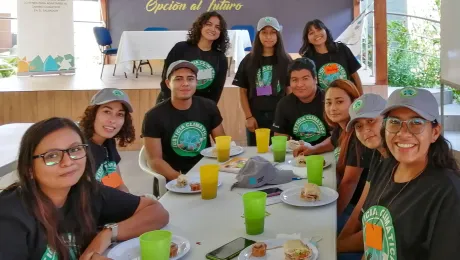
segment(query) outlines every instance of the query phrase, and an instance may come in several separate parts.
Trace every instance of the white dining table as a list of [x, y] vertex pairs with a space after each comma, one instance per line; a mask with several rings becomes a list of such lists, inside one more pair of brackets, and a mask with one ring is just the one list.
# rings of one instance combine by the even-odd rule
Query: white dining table
[[[302, 238], [322, 239], [318, 242], [319, 259], [326, 260], [336, 260], [336, 241], [337, 219], [336, 202], [321, 207], [296, 207], [281, 203], [271, 205], [266, 207], [266, 211], [271, 214], [265, 218], [265, 229], [263, 234], [255, 236], [246, 235], [243, 214], [243, 207], [242, 194], [251, 190], [238, 188], [230, 191], [231, 185], [236, 181], [234, 173], [219, 172], [219, 179], [223, 184], [219, 187], [217, 197], [212, 200], [202, 200], [200, 194], [180, 194], [169, 191], [159, 200], [168, 211], [170, 215], [169, 224], [163, 229], [171, 231], [175, 235], [187, 238], [191, 244], [191, 250], [181, 259], [206, 259], [206, 254], [239, 237], [243, 237], [257, 241], [277, 238], [277, 234], [301, 234]], [[323, 155], [328, 163], [332, 161], [332, 165], [324, 169], [323, 185], [335, 189], [336, 185], [335, 164], [332, 153], [327, 153]], [[244, 153], [238, 156], [248, 158], [259, 155], [273, 162], [272, 153], [257, 154], [255, 147], [246, 147]], [[188, 177], [199, 176], [199, 166], [206, 164], [216, 164], [216, 159], [204, 158], [187, 174]], [[281, 189], [285, 190], [291, 187], [304, 186], [306, 179], [294, 181], [283, 185], [278, 185]], [[295, 174], [301, 177], [306, 177], [306, 169], [290, 166], [283, 164], [281, 169], [293, 169]], [[287, 154], [286, 160], [293, 159], [292, 154]], [[266, 186], [258, 189], [262, 189], [275, 186]]]
[[32, 124], [33, 123], [15, 123], [2, 125], [0, 127], [0, 176], [1, 177], [13, 171], [16, 164], [21, 140], [23, 135]]
[[[186, 40], [188, 31], [124, 31], [121, 36], [119, 44], [116, 63], [117, 65], [117, 70], [121, 69], [124, 72], [128, 72], [132, 70], [132, 61], [160, 60], [164, 60], [174, 45], [178, 42]], [[228, 34], [231, 45], [226, 54], [227, 57], [232, 57], [235, 63], [235, 73], [246, 53], [244, 49], [252, 46], [248, 30], [229, 30]]]

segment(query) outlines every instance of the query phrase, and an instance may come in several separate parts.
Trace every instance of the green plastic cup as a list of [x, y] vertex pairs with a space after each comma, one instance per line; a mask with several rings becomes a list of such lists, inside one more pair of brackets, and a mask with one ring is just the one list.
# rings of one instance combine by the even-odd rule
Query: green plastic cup
[[323, 174], [324, 157], [320, 155], [309, 155], [311, 156], [306, 156], [306, 164], [308, 183], [313, 183], [319, 186], [322, 186]]
[[243, 195], [244, 212], [246, 231], [247, 235], [256, 235], [264, 233], [264, 229], [265, 211], [267, 194], [263, 192], [257, 191], [252, 192], [248, 192]]
[[272, 150], [274, 158], [274, 162], [285, 162], [286, 149], [287, 141], [287, 136], [273, 136], [272, 139]]
[[155, 230], [157, 231], [152, 231], [145, 233], [140, 236], [140, 240], [141, 258], [143, 260], [169, 260], [170, 253], [170, 249], [172, 237], [172, 233], [170, 231], [160, 230]]

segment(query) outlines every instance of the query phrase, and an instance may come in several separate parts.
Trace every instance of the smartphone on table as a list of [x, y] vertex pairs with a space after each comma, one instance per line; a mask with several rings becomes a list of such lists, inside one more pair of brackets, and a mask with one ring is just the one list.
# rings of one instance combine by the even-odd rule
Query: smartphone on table
[[247, 247], [252, 245], [257, 242], [241, 237], [240, 237], [214, 250], [206, 255], [206, 258], [212, 260], [229, 260], [234, 258], [239, 255], [241, 251], [245, 249]]

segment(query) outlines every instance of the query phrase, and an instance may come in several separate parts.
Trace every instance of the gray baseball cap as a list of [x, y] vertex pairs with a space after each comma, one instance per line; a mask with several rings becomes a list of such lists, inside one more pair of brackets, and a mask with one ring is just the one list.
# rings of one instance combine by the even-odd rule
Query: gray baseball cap
[[188, 61], [184, 60], [178, 60], [170, 64], [167, 70], [167, 74], [166, 77], [169, 78], [171, 74], [172, 73], [177, 70], [183, 68], [187, 68], [193, 71], [196, 76], [198, 72], [198, 68], [192, 63]]
[[101, 105], [109, 103], [114, 101], [118, 101], [124, 104], [127, 108], [130, 113], [133, 112], [132, 106], [130, 102], [129, 98], [127, 94], [121, 90], [116, 88], [104, 88], [94, 95], [91, 100], [90, 105]]
[[440, 118], [438, 104], [436, 99], [431, 92], [425, 89], [420, 88], [408, 87], [404, 87], [406, 88], [399, 89], [393, 92], [388, 99], [387, 105], [381, 114], [384, 115], [397, 108], [405, 107], [411, 109], [425, 119], [431, 121], [435, 120], [440, 124]]
[[386, 100], [379, 95], [371, 93], [363, 95], [354, 101], [349, 108], [350, 121], [347, 125], [346, 130], [347, 132], [351, 131], [356, 120], [364, 118], [376, 118], [380, 115], [386, 104]]
[[264, 27], [269, 26], [273, 28], [277, 31], [279, 32], [282, 30], [282, 26], [281, 26], [276, 18], [272, 17], [265, 17], [260, 19], [257, 25], [257, 31], [259, 31], [263, 29]]

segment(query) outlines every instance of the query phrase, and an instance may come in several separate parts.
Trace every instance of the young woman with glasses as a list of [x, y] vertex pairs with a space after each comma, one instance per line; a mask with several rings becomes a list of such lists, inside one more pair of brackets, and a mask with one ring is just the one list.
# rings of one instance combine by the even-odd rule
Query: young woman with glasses
[[51, 118], [39, 122], [30, 127], [23, 136], [20, 146], [17, 169], [19, 181], [0, 193], [0, 259], [35, 259], [50, 260], [54, 259], [67, 260], [71, 259], [89, 260], [108, 259], [101, 255], [113, 242], [134, 238], [148, 231], [162, 228], [169, 222], [169, 215], [159, 202], [146, 198], [135, 196], [100, 184], [95, 180], [90, 153], [83, 134], [72, 120], [60, 118]]

